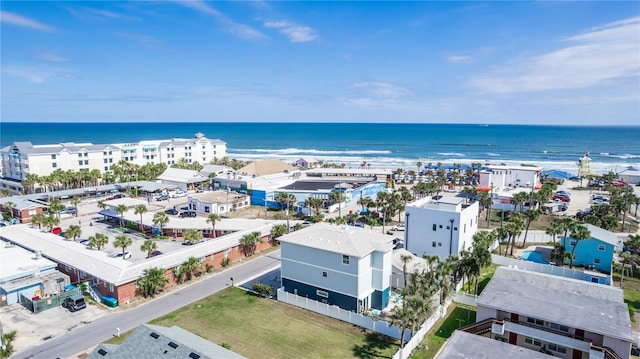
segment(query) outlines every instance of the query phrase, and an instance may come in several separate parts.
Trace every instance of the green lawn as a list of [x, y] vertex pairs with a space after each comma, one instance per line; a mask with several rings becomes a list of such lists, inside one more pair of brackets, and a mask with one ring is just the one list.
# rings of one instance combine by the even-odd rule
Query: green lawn
[[[624, 301], [629, 305], [629, 311], [632, 323], [634, 326], [634, 330], [638, 330], [637, 323], [635, 323], [634, 312], [640, 312], [640, 271], [636, 270], [633, 277], [626, 274], [622, 281], [623, 287]], [[613, 281], [613, 285], [619, 287], [620, 285], [620, 272], [621, 266], [617, 262], [614, 266]]]
[[474, 308], [453, 304], [449, 309], [447, 316], [435, 323], [433, 327], [421, 344], [410, 357], [414, 359], [432, 359], [440, 349], [444, 343], [456, 329], [476, 322], [476, 312]]
[[[478, 281], [478, 295], [481, 294], [484, 289], [487, 285], [494, 274], [496, 269], [500, 265], [495, 264], [491, 264], [491, 265], [482, 269]], [[471, 287], [470, 294], [475, 294], [475, 283], [471, 283]], [[467, 293], [468, 281], [464, 286], [461, 291]]]
[[150, 322], [150, 324], [166, 326], [178, 325], [182, 328], [218, 344], [227, 343], [233, 351], [249, 358], [317, 358], [322, 357], [345, 358], [390, 358], [399, 348], [397, 341], [383, 337], [355, 326], [269, 299], [255, 297], [237, 288], [228, 288], [224, 290]]

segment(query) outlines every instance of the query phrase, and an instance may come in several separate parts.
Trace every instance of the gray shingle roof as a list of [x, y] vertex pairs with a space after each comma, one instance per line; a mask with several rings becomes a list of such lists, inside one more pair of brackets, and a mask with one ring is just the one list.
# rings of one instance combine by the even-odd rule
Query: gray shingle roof
[[477, 300], [477, 305], [541, 319], [552, 322], [627, 341], [634, 340], [631, 329], [627, 305], [623, 301], [623, 292], [618, 288], [585, 281], [506, 267], [498, 267], [492, 279]]
[[129, 358], [144, 359], [168, 358], [203, 359], [213, 358], [220, 359], [243, 359], [244, 357], [176, 326], [170, 328], [147, 324], [142, 324], [120, 345], [101, 344], [92, 351], [87, 359], [108, 358], [131, 359]]
[[483, 359], [506, 358], [531, 359], [549, 359], [551, 356], [519, 346], [502, 342], [482, 336], [456, 330], [445, 344], [441, 351], [436, 357], [436, 359]]
[[358, 257], [362, 257], [374, 251], [386, 252], [392, 250], [393, 246], [392, 241], [394, 237], [369, 229], [343, 225], [337, 226], [324, 223], [318, 223], [311, 226], [278, 238], [280, 242], [295, 244], [326, 251]]

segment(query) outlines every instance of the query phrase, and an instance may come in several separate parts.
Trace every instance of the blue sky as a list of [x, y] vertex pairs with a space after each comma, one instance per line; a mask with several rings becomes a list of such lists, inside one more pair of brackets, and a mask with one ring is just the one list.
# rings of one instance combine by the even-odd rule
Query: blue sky
[[1, 1], [1, 121], [60, 122], [161, 121], [218, 122], [248, 121], [281, 122], [356, 122], [613, 125], [640, 125], [640, 2], [445, 2], [239, 1], [209, 2], [201, 1], [65, 2]]

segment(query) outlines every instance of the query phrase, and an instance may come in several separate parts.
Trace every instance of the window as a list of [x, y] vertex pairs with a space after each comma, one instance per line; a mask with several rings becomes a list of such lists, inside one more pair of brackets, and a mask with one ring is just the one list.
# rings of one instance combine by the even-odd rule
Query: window
[[576, 242], [575, 240], [571, 240], [570, 243], [571, 246], [575, 246]]
[[110, 287], [110, 292], [113, 293], [114, 292], [114, 288], [113, 284], [110, 284], [109, 289]]
[[438, 242], [438, 246], [440, 246], [441, 248], [442, 244], [441, 242], [440, 242]]
[[554, 323], [550, 323], [550, 328], [561, 331], [568, 332], [569, 330], [570, 329], [566, 326], [560, 324]]
[[432, 247], [436, 247], [436, 242], [434, 242], [436, 241], [432, 242]]
[[566, 354], [566, 348], [565, 348], [554, 343], [548, 343], [548, 346], [547, 346], [549, 350], [563, 354]]
[[84, 160], [84, 164], [87, 165], [88, 165], [88, 160]]
[[84, 155], [84, 157], [88, 157], [88, 153], [85, 152]]
[[538, 346], [538, 347], [542, 345], [541, 340], [535, 338], [529, 337], [525, 337], [525, 343], [530, 344], [528, 345]]
[[443, 225], [439, 225], [439, 228], [442, 229], [443, 227]]
[[433, 227], [433, 231], [436, 231], [437, 229], [437, 225], [435, 224], [434, 223], [432, 229]]
[[322, 272], [322, 276], [325, 277], [327, 277], [327, 272]]
[[107, 161], [109, 160], [105, 159], [103, 160], [105, 164], [109, 162]]
[[466, 224], [464, 224], [463, 229], [463, 233], [466, 233]]
[[55, 160], [56, 159], [56, 155], [54, 154], [52, 154], [51, 157], [52, 160]]
[[328, 298], [328, 292], [320, 290], [317, 290], [316, 293], [317, 296], [325, 298]]
[[78, 153], [78, 156], [79, 158], [82, 157], [82, 153]]
[[110, 158], [109, 161], [109, 163], [113, 163], [113, 158]]
[[598, 247], [598, 251], [605, 251], [605, 245], [599, 245]]
[[205, 206], [204, 208], [204, 212], [207, 213], [211, 212], [210, 211], [210, 207], [209, 206]]
[[107, 167], [106, 165], [104, 168], [104, 171], [108, 171], [109, 169], [108, 165]]
[[52, 167], [55, 168], [57, 167], [57, 163], [53, 162], [55, 163], [52, 163]]
[[595, 264], [600, 264], [600, 259], [599, 258], [595, 258], [594, 261]]
[[530, 323], [542, 326], [544, 325], [544, 321], [543, 320], [531, 317], [527, 317], [527, 322]]
[[346, 265], [348, 265], [350, 262], [350, 257], [347, 255], [343, 255], [342, 258], [342, 263]]
[[83, 162], [82, 160], [79, 160], [78, 163], [79, 166], [82, 166]]

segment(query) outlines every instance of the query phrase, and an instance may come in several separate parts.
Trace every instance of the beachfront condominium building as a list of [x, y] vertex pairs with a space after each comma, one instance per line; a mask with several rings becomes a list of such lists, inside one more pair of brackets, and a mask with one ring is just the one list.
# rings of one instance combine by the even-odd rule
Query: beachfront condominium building
[[464, 198], [452, 197], [443, 197], [438, 200], [426, 198], [419, 200], [407, 205], [405, 211], [405, 249], [417, 256], [422, 257], [426, 255], [436, 255], [443, 259], [451, 255], [457, 255], [463, 250], [469, 250], [473, 243], [473, 236], [476, 232], [478, 227], [478, 201], [467, 205]]
[[632, 334], [628, 307], [623, 300], [623, 292], [620, 288], [569, 278], [508, 267], [498, 267], [493, 277], [476, 301], [477, 307], [476, 324], [462, 328], [462, 330], [518, 346], [544, 352], [557, 357], [577, 359], [598, 358], [629, 358], [632, 344], [638, 338]]
[[203, 164], [226, 157], [226, 143], [218, 139], [208, 139], [201, 133], [197, 133], [194, 138], [188, 139], [180, 138], [161, 140], [146, 140], [133, 143], [103, 144], [96, 145], [89, 143], [67, 143], [40, 145], [35, 145], [30, 142], [15, 142], [0, 150], [2, 174], [3, 178], [16, 181], [23, 181], [29, 173], [41, 176], [46, 176], [59, 169], [64, 171], [95, 170], [106, 172], [110, 170], [112, 166], [122, 160], [141, 166], [147, 164], [166, 164], [170, 166], [176, 163], [181, 159], [185, 159], [187, 163], [197, 162]]
[[281, 243], [281, 281], [285, 291], [317, 301], [334, 305], [346, 310], [361, 312], [372, 308], [382, 310], [388, 305], [390, 294], [390, 281], [392, 273], [392, 237], [373, 230], [349, 226], [336, 226], [324, 223], [319, 223], [278, 238]]

